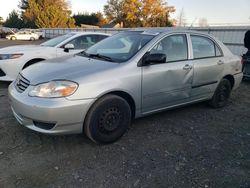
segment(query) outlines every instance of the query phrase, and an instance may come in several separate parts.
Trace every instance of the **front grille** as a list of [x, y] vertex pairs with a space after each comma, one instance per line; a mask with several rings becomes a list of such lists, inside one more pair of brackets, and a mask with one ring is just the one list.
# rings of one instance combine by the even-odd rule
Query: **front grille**
[[20, 73], [17, 78], [17, 80], [16, 78], [14, 85], [15, 83], [15, 88], [16, 88], [18, 92], [22, 93], [23, 92], [27, 89], [30, 84], [30, 81], [25, 78], [24, 78]]
[[2, 71], [4, 70], [0, 69], [0, 77], [5, 76], [7, 75]]

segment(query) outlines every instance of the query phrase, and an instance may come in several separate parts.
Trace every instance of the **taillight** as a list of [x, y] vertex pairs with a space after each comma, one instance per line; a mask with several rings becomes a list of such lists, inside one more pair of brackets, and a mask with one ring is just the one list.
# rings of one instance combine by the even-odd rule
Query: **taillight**
[[242, 66], [245, 62], [243, 58], [242, 57], [241, 61]]

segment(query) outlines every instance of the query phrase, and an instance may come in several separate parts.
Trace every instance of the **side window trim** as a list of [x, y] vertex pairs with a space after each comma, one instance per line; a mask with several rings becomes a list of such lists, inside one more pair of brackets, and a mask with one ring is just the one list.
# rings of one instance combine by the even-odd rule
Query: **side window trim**
[[[219, 48], [218, 49], [220, 53], [221, 54], [217, 56], [216, 54], [216, 57], [224, 57], [223, 51], [222, 50], [220, 46], [215, 42], [214, 41], [215, 47], [215, 48]], [[216, 50], [217, 49], [215, 49], [215, 50]]]
[[[192, 56], [191, 60], [195, 60], [206, 59], [213, 58], [224, 57], [224, 56], [223, 52], [221, 48], [216, 41], [212, 38], [206, 35], [198, 34], [194, 34], [190, 33], [189, 35], [190, 41], [190, 50], [192, 51], [192, 55], [190, 56]], [[215, 53], [215, 56], [202, 57], [198, 58], [194, 58], [193, 46], [192, 41], [192, 36], [205, 38], [208, 39], [213, 42], [214, 49]], [[221, 55], [217, 56], [216, 53], [216, 46], [220, 52]]]
[[84, 37], [88, 38], [86, 37], [91, 36], [93, 35], [91, 34], [87, 34], [89, 35], [81, 35], [74, 38], [62, 44], [59, 48], [64, 48], [64, 46], [79, 38]]
[[[163, 40], [167, 38], [167, 37], [178, 36], [183, 36], [186, 42], [187, 56], [187, 58], [185, 59], [180, 60], [166, 61], [165, 64], [168, 63], [172, 63], [186, 61], [190, 60], [190, 52], [189, 41], [188, 34], [186, 33], [172, 33], [174, 34], [169, 34], [165, 35], [158, 40], [158, 41], [154, 43], [150, 49], [149, 49], [147, 53], [149, 52]], [[154, 65], [153, 63], [152, 65]]]

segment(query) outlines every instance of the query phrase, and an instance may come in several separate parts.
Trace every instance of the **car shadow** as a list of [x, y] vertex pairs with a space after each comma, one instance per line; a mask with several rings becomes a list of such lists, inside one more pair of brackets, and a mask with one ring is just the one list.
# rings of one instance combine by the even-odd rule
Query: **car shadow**
[[4, 88], [8, 88], [8, 86], [13, 82], [5, 81], [0, 81], [0, 89]]
[[245, 83], [250, 83], [250, 78], [245, 78], [241, 81]]

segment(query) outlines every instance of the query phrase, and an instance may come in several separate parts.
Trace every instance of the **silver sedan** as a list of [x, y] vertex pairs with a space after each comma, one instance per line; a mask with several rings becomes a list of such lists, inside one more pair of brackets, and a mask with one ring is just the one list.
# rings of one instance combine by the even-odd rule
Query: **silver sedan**
[[32, 130], [48, 134], [68, 134], [84, 132], [92, 140], [97, 143], [111, 143], [120, 138], [126, 131], [132, 119], [148, 115], [156, 112], [206, 100], [214, 107], [218, 108], [226, 105], [232, 90], [238, 87], [242, 79], [242, 66], [239, 58], [231, 53], [221, 42], [209, 35], [192, 31], [147, 29], [122, 32], [104, 40], [83, 52], [73, 56], [60, 58], [42, 62], [31, 66], [21, 72], [18, 77], [9, 87], [9, 98], [14, 115], [19, 123]]

